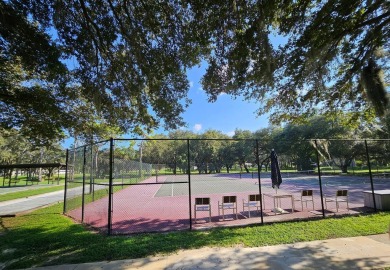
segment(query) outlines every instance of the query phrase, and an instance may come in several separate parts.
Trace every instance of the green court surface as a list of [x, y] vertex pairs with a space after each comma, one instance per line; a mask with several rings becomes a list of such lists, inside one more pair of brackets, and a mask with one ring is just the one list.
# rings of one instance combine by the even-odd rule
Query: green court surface
[[[211, 175], [191, 175], [191, 195], [210, 194], [249, 192], [259, 193], [258, 179], [241, 179], [238, 177], [213, 174]], [[155, 197], [180, 196], [185, 196], [189, 194], [189, 179], [187, 175], [175, 175], [170, 176], [159, 176], [159, 181], [163, 182], [160, 188], [155, 195]], [[272, 188], [266, 188], [262, 191], [272, 190]], [[185, 183], [177, 183], [179, 182], [187, 182]]]

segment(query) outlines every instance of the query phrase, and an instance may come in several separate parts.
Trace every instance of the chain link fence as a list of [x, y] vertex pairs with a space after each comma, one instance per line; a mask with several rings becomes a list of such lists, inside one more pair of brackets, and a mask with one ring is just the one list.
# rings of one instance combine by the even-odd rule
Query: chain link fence
[[[390, 140], [324, 140], [280, 141], [276, 142], [255, 140], [213, 139], [111, 139], [111, 140], [76, 148], [67, 152], [67, 168], [64, 213], [76, 220], [108, 234], [126, 234], [210, 228], [224, 226], [240, 226], [250, 224], [259, 224], [290, 220], [324, 218], [329, 216], [350, 215], [388, 209], [382, 203], [377, 193], [390, 189]], [[273, 183], [270, 154], [272, 150], [276, 152], [282, 181], [279, 186]]]

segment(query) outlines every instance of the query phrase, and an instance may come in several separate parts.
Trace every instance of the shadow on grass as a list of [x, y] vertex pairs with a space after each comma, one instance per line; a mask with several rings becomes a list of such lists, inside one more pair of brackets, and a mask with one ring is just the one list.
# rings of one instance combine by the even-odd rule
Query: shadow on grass
[[[190, 251], [180, 251], [178, 255], [173, 255], [168, 264], [158, 264], [159, 259], [151, 257], [124, 263], [119, 261], [110, 262], [111, 269], [128, 269], [132, 267], [137, 268], [154, 269], [163, 265], [165, 269], [227, 269], [231, 268], [240, 269], [377, 269], [386, 266], [389, 262], [367, 255], [359, 257], [355, 256], [351, 258], [351, 256], [341, 257], [336, 250], [328, 247], [321, 242], [309, 246], [299, 245], [288, 245], [277, 248], [266, 248], [256, 249], [248, 248], [216, 249], [211, 252], [206, 252], [202, 249], [196, 252]], [[84, 262], [89, 261], [107, 261], [123, 259], [129, 259], [133, 257], [145, 257], [152, 254], [144, 249], [154, 249], [157, 245], [161, 252], [176, 252], [183, 248], [199, 248], [209, 244], [209, 240], [201, 237], [192, 239], [194, 242], [181, 245], [178, 241], [183, 240], [178, 234], [164, 236], [166, 237], [160, 241], [166, 241], [164, 247], [157, 244], [153, 235], [148, 235], [144, 240], [130, 238], [125, 241], [121, 239], [102, 237], [107, 241], [89, 243], [88, 247], [81, 247], [77, 245], [67, 244], [63, 257], [51, 261], [47, 261], [43, 265]], [[211, 232], [207, 237], [216, 240], [219, 232]], [[26, 267], [27, 264], [15, 263], [12, 268]], [[231, 232], [230, 238], [236, 233]], [[83, 241], [89, 238], [82, 238]], [[92, 255], [96, 253], [100, 255]]]
[[[134, 235], [129, 237], [119, 236], [110, 237], [86, 230], [82, 225], [75, 224], [69, 219], [56, 212], [55, 208], [49, 208], [15, 218], [6, 218], [2, 220], [7, 233], [0, 235], [0, 262], [7, 262], [4, 269], [28, 268], [26, 267], [115, 260], [139, 258], [163, 254], [173, 253], [183, 249], [196, 249], [208, 246], [239, 246], [272, 245], [277, 244], [276, 240], [281, 239], [293, 231], [293, 237], [288, 238], [287, 242], [293, 242], [304, 241], [310, 233], [318, 236], [319, 230], [318, 226], [313, 226], [312, 231], [305, 225], [309, 222], [287, 223], [278, 225], [278, 230], [273, 229], [273, 225], [248, 227], [244, 229], [238, 229], [223, 228], [206, 231], [188, 231], [168, 233]], [[332, 268], [330, 258], [322, 246], [309, 249], [295, 250], [314, 264], [306, 268], [315, 268], [315, 264]], [[246, 263], [265, 256], [280, 258], [292, 250], [283, 250], [276, 254], [263, 254], [253, 253], [243, 254], [244, 258], [242, 262], [244, 269]], [[179, 262], [184, 265], [180, 268], [192, 266], [193, 261], [189, 258]], [[229, 260], [225, 262], [216, 254], [205, 260], [220, 260], [224, 267]], [[303, 260], [300, 256], [299, 261], [283, 262], [293, 266]], [[352, 266], [364, 263], [359, 260], [350, 262]], [[305, 234], [297, 233], [303, 229], [305, 230]], [[329, 235], [323, 235], [322, 238], [329, 238]], [[242, 252], [238, 248], [236, 252]], [[340, 228], [338, 223], [334, 224]], [[333, 228], [328, 229], [333, 232]], [[227, 267], [215, 268], [222, 269]]]
[[[160, 234], [142, 234], [129, 237], [117, 236], [110, 237], [89, 231], [79, 224], [72, 224], [70, 220], [57, 213], [47, 213], [33, 213], [18, 217], [19, 220], [14, 219], [12, 226], [6, 233], [0, 236], [0, 250], [8, 252], [0, 252], [0, 262], [5, 262], [5, 269], [16, 269], [29, 267], [61, 264], [137, 258], [155, 255], [159, 253], [172, 253], [181, 249], [198, 248], [208, 245], [216, 245], [224, 239], [237, 236], [233, 231], [228, 231], [192, 232], [180, 232]], [[41, 219], [50, 220], [46, 225], [42, 223]]]

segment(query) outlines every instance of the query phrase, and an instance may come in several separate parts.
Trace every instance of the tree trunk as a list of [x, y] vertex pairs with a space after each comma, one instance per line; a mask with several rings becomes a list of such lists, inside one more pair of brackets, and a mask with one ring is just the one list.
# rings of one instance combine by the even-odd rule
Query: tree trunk
[[[42, 180], [42, 168], [39, 168], [38, 175], [38, 179], [40, 183]], [[40, 151], [40, 157], [39, 161], [40, 165], [42, 163], [43, 155], [43, 149], [41, 146]]]
[[70, 174], [70, 181], [74, 181], [75, 166], [76, 154], [76, 149], [77, 137], [75, 136], [74, 135], [73, 151], [73, 155], [72, 160], [73, 158], [72, 165], [73, 165], [70, 169], [71, 173]]
[[341, 167], [342, 174], [343, 173], [348, 173], [348, 164], [343, 164]]
[[244, 162], [244, 166], [246, 173], [249, 173], [249, 170], [246, 164]]

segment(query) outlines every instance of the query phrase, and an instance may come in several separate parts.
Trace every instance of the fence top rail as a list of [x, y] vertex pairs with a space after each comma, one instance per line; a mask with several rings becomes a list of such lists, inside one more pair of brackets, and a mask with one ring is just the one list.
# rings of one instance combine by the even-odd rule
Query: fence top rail
[[[267, 140], [259, 138], [236, 138], [238, 139], [232, 138], [115, 138], [114, 141], [127, 141], [131, 140], [138, 141], [188, 141], [186, 140], [193, 141], [204, 141], [208, 140], [223, 141], [271, 141], [273, 140]], [[368, 139], [360, 138], [352, 139], [344, 138], [346, 139], [334, 138], [314, 138], [310, 139], [305, 139], [297, 140], [295, 141], [301, 142], [316, 141], [314, 140], [323, 141], [327, 141], [325, 140], [332, 141], [389, 141], [390, 143], [390, 139]], [[291, 140], [280, 140], [283, 141], [293, 141]]]
[[[264, 141], [269, 142], [273, 140], [268, 140], [257, 138], [199, 138], [113, 138], [113, 141], [171, 141], [254, 141], [252, 142], [259, 141]], [[390, 139], [372, 139], [358, 138], [352, 139], [344, 138], [314, 138], [310, 139], [306, 139], [296, 140], [295, 142], [301, 142], [324, 141], [362, 141], [360, 142], [369, 141], [386, 141], [390, 142]], [[73, 148], [76, 150], [93, 145], [110, 142], [110, 138], [109, 140], [104, 140], [87, 144]], [[284, 141], [288, 142], [293, 140], [278, 140], [280, 141]], [[70, 149], [71, 151], [74, 149]]]
[[85, 147], [88, 147], [92, 145], [96, 145], [98, 144], [110, 142], [110, 139], [106, 140], [104, 140], [91, 143], [82, 145], [80, 146], [75, 147], [74, 149], [70, 149], [70, 151], [81, 149]]

